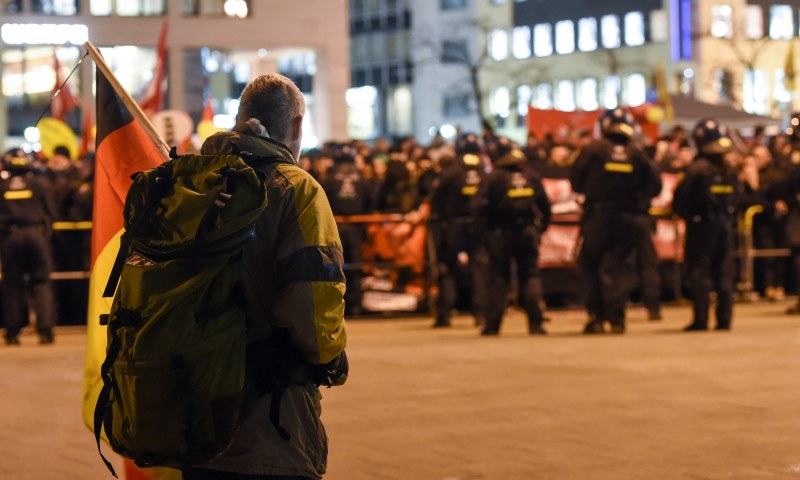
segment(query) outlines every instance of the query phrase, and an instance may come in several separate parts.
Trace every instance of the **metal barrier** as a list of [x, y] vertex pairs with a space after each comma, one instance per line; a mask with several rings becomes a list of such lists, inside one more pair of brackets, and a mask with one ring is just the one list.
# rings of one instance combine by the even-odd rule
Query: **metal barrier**
[[737, 291], [744, 300], [752, 301], [755, 297], [754, 286], [754, 264], [756, 258], [764, 258], [787, 257], [791, 254], [790, 249], [786, 248], [774, 249], [756, 249], [754, 244], [753, 233], [754, 220], [756, 216], [763, 213], [764, 209], [762, 205], [755, 205], [748, 208], [740, 218], [738, 223], [739, 237], [740, 243], [737, 252], [740, 263], [740, 274], [739, 281], [737, 285]]

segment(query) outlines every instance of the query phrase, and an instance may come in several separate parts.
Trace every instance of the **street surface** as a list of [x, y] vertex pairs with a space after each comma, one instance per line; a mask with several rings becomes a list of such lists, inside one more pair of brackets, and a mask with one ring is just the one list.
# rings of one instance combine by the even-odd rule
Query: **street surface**
[[[667, 307], [663, 322], [647, 322], [642, 308], [630, 309], [628, 335], [588, 337], [579, 334], [585, 315], [576, 310], [552, 312], [549, 337], [527, 337], [521, 314], [509, 311], [499, 338], [480, 338], [469, 317], [458, 317], [450, 330], [431, 330], [429, 319], [358, 319], [348, 323], [351, 376], [346, 386], [323, 391], [323, 415], [331, 441], [328, 480], [408, 480], [541, 479], [545, 480], [708, 479], [800, 479], [800, 318], [783, 314], [790, 302], [736, 305], [733, 332], [677, 333], [689, 320], [688, 306]], [[83, 426], [80, 411], [84, 332], [79, 326], [58, 329], [55, 346], [39, 346], [34, 334], [23, 335], [21, 348], [0, 348], [0, 480], [109, 479], [89, 431]]]

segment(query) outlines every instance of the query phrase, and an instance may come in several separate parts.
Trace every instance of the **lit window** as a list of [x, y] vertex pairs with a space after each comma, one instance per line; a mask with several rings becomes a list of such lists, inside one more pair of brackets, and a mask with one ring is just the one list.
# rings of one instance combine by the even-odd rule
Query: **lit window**
[[529, 58], [531, 55], [531, 31], [529, 26], [522, 26], [520, 27], [515, 27], [512, 34], [513, 36], [512, 48], [514, 57], [520, 59]]
[[498, 87], [491, 92], [490, 99], [490, 113], [498, 116], [502, 118], [507, 118], [510, 113], [510, 93], [508, 87]]
[[527, 116], [529, 106], [532, 100], [532, 90], [529, 86], [525, 85], [519, 85], [516, 90], [517, 110], [519, 117], [523, 118]]
[[598, 99], [598, 91], [597, 93], [598, 84], [597, 80], [592, 78], [588, 78], [580, 81], [578, 85], [577, 98], [577, 106], [583, 110], [590, 111], [597, 110], [599, 106]]
[[794, 31], [793, 23], [793, 8], [788, 5], [773, 5], [770, 9], [770, 15], [769, 34], [772, 39], [792, 39]]
[[711, 23], [710, 32], [712, 37], [721, 38], [732, 38], [733, 34], [733, 18], [731, 5], [723, 4], [721, 5], [715, 5], [711, 7]]
[[[103, 16], [115, 14], [122, 16], [160, 16], [165, 14], [166, 8], [166, 0], [133, 0], [123, 1], [101, 0], [90, 0], [90, 11], [92, 15]], [[237, 0], [243, 2], [246, 0]]]
[[60, 15], [71, 16], [77, 14], [77, 9], [76, 0], [32, 0], [31, 6], [34, 13], [41, 13], [51, 15]]
[[787, 87], [787, 81], [785, 73], [783, 69], [778, 69], [775, 74], [774, 95], [775, 100], [781, 103], [787, 103], [791, 102], [791, 93]]
[[745, 77], [743, 87], [743, 109], [750, 113], [763, 114], [767, 113], [767, 95], [768, 85], [765, 71], [761, 69], [752, 70], [748, 69], [745, 73]]
[[762, 7], [758, 5], [745, 5], [744, 24], [745, 34], [748, 39], [759, 39], [764, 36], [763, 12]]
[[621, 43], [619, 19], [616, 15], [608, 15], [601, 18], [601, 34], [602, 46], [606, 48], [615, 48], [619, 47]]
[[583, 18], [578, 21], [578, 49], [581, 51], [594, 51], [597, 47], [597, 20], [594, 18]]
[[571, 20], [566, 20], [555, 23], [555, 44], [556, 52], [560, 54], [568, 54], [574, 52], [575, 48], [575, 39], [574, 24]]
[[112, 0], [91, 0], [90, 5], [90, 14], [97, 16], [107, 16], [112, 14]]
[[541, 57], [552, 55], [553, 51], [552, 30], [552, 25], [548, 24], [539, 24], [534, 26], [533, 32], [534, 40], [534, 55]]
[[543, 109], [552, 109], [554, 105], [553, 102], [553, 88], [551, 84], [539, 84], [535, 90], [535, 98], [533, 103], [536, 108]]
[[629, 12], [624, 16], [625, 28], [625, 44], [631, 46], [637, 46], [645, 44], [645, 32], [644, 17], [641, 12]]
[[643, 74], [636, 73], [629, 75], [625, 78], [625, 83], [623, 92], [625, 103], [630, 106], [637, 106], [646, 102], [646, 81]]
[[489, 53], [492, 59], [497, 60], [503, 60], [507, 58], [508, 54], [508, 35], [507, 31], [500, 29], [491, 32], [489, 36]]
[[612, 109], [617, 107], [619, 102], [619, 96], [621, 87], [620, 78], [619, 76], [610, 76], [605, 79], [603, 83], [602, 100], [603, 106], [608, 109]]
[[567, 80], [562, 80], [557, 83], [556, 109], [564, 111], [574, 111], [576, 107], [575, 100], [574, 82]]
[[669, 40], [669, 23], [667, 11], [663, 10], [655, 10], [650, 13], [650, 37], [652, 42], [665, 42]]
[[490, 4], [491, 3], [493, 5], [502, 5], [506, 3], [505, 0], [491, 0]]

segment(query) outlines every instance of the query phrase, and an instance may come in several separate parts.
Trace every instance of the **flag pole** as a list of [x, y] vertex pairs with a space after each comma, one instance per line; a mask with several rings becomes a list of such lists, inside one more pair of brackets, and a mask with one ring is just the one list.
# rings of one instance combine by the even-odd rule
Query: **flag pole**
[[89, 55], [109, 82], [116, 93], [135, 119], [138, 120], [158, 151], [162, 159], [167, 162], [170, 158], [169, 155], [170, 147], [160, 136], [153, 125], [135, 101], [131, 97], [113, 74], [111, 70], [105, 62], [98, 49], [89, 41], [83, 44]]

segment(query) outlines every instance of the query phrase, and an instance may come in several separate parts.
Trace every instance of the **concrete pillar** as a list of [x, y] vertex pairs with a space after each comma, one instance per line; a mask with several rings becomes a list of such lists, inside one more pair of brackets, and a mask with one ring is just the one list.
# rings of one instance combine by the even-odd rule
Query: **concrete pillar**
[[314, 99], [315, 127], [317, 137], [322, 142], [330, 140], [342, 140], [347, 139], [347, 108], [345, 98], [346, 91], [350, 84], [349, 53], [346, 49], [317, 49], [316, 54], [316, 73], [314, 77], [312, 88]]
[[185, 110], [185, 99], [184, 90], [185, 86], [184, 53], [182, 48], [170, 48], [168, 51], [168, 86], [169, 96], [168, 109]]

